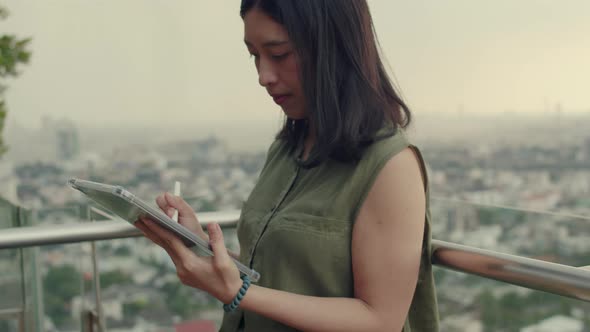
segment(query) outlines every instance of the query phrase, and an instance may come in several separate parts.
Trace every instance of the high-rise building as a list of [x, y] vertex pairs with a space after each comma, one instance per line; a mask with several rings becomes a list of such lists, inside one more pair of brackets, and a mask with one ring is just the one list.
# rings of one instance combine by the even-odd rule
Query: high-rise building
[[64, 121], [58, 123], [55, 130], [56, 136], [56, 150], [58, 159], [64, 161], [75, 159], [79, 155], [80, 151], [79, 140], [78, 132], [76, 128], [71, 122]]

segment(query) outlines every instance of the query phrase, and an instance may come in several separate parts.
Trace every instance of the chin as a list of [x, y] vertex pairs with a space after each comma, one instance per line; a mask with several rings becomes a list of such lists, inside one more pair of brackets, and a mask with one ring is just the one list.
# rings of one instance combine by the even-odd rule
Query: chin
[[308, 117], [306, 112], [299, 110], [295, 110], [283, 107], [282, 109], [285, 115], [289, 118], [295, 120], [300, 120], [305, 119]]

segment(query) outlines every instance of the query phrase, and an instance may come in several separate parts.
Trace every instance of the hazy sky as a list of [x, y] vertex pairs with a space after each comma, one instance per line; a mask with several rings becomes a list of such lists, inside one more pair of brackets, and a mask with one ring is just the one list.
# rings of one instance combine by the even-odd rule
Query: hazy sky
[[[33, 37], [31, 65], [23, 68], [23, 75], [10, 83], [7, 95], [11, 118], [27, 126], [38, 126], [40, 116], [68, 117], [78, 123], [99, 125], [128, 124], [179, 126], [184, 125], [214, 125], [231, 119], [237, 125], [257, 122], [279, 122], [281, 112], [258, 84], [254, 67], [243, 43], [243, 26], [238, 14], [239, 0], [6, 0], [1, 3], [11, 11], [11, 16], [0, 24], [0, 32]], [[371, 5], [377, 32], [388, 62], [406, 99], [415, 112], [452, 111], [462, 108], [466, 112], [487, 112], [511, 110], [541, 112], [554, 109], [559, 102], [565, 111], [590, 111], [590, 0], [508, 0], [486, 1], [460, 0], [424, 1], [371, 0]]]

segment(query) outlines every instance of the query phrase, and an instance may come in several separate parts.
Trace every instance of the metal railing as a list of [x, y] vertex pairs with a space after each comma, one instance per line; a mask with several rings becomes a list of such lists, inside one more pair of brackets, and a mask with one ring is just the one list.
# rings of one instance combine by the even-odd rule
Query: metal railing
[[[433, 264], [454, 270], [529, 288], [552, 293], [584, 301], [590, 302], [590, 271], [575, 267], [472, 247], [437, 240], [433, 240]], [[127, 223], [119, 220], [88, 223], [62, 224], [58, 225], [14, 228], [0, 230], [0, 249], [17, 248], [36, 246], [116, 239], [142, 236], [139, 230]], [[235, 227], [240, 213], [236, 211], [201, 213], [199, 219], [203, 225], [213, 222], [219, 223], [222, 227], [227, 228]]]
[[24, 310], [20, 309], [4, 309], [0, 310], [0, 321], [3, 320], [14, 320], [18, 321], [18, 326], [19, 332], [24, 332], [25, 313]]
[[98, 314], [95, 310], [83, 310], [81, 313], [81, 332], [88, 332], [101, 331], [100, 318]]

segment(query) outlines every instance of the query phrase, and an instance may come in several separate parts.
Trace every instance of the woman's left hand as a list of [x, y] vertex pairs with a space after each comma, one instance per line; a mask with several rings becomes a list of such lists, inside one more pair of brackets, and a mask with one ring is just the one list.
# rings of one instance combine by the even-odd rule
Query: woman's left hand
[[165, 250], [171, 258], [176, 268], [178, 277], [182, 283], [188, 286], [200, 289], [207, 292], [222, 302], [227, 304], [231, 302], [238, 292], [242, 285], [239, 271], [229, 255], [225, 246], [222, 232], [220, 226], [214, 223], [207, 225], [210, 243], [214, 257], [202, 257], [198, 256], [185, 246], [183, 242], [169, 231], [163, 228], [147, 218], [140, 218], [135, 224], [145, 236]]

